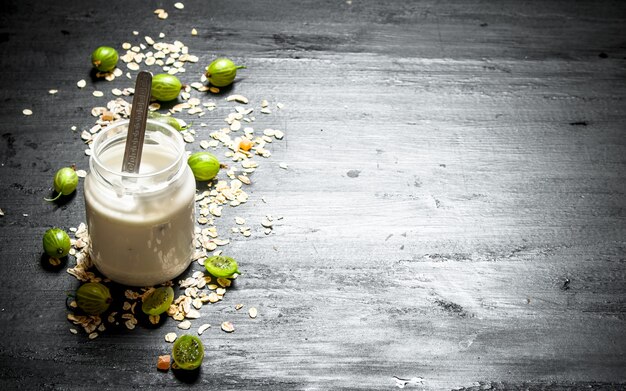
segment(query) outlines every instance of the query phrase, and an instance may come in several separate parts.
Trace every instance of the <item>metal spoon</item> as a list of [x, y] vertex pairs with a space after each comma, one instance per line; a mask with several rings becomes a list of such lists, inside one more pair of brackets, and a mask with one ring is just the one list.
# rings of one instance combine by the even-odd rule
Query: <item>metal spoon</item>
[[141, 71], [137, 76], [129, 123], [124, 156], [123, 158], [122, 171], [130, 173], [138, 173], [140, 165], [145, 135], [148, 109], [151, 90], [152, 78], [152, 73], [145, 71]]

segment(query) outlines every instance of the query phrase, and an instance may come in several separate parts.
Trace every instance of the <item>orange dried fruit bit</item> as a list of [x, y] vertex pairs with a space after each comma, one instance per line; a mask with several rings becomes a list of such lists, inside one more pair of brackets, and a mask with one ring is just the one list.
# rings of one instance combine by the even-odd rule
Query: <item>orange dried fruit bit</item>
[[157, 368], [159, 370], [164, 371], [168, 371], [170, 367], [171, 360], [171, 356], [169, 355], [163, 355], [158, 357]]
[[239, 147], [241, 150], [248, 151], [251, 149], [253, 144], [251, 140], [245, 138], [240, 141]]

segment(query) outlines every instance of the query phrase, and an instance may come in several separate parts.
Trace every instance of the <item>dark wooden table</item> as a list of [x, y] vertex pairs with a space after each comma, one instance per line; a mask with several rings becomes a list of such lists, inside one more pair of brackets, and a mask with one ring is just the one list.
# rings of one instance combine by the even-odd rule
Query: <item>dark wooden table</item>
[[[173, 1], [48, 2], [7, 0], [0, 4], [0, 98], [3, 107], [0, 128], [0, 317], [0, 389], [149, 389], [182, 388], [269, 390], [394, 389], [406, 383], [406, 389], [626, 389], [626, 3], [619, 1], [330, 1], [184, 1], [184, 10], [175, 9]], [[257, 115], [256, 129], [271, 127], [284, 131], [286, 137], [271, 144], [272, 158], [259, 160], [247, 204], [225, 210], [216, 225], [232, 241], [223, 250], [238, 259], [245, 273], [220, 303], [204, 307], [191, 332], [202, 322], [213, 325], [202, 337], [208, 353], [197, 378], [156, 372], [156, 356], [170, 351], [162, 335], [179, 329], [171, 318], [160, 327], [111, 328], [92, 341], [81, 331], [71, 335], [65, 296], [80, 284], [65, 271], [74, 261], [55, 271], [42, 266], [41, 236], [49, 226], [74, 227], [85, 220], [82, 181], [75, 196], [55, 204], [45, 202], [55, 170], [72, 164], [88, 169], [80, 132], [95, 124], [90, 109], [114, 98], [110, 90], [134, 85], [124, 76], [110, 82], [93, 79], [88, 56], [96, 46], [136, 43], [164, 32], [166, 41], [182, 40], [200, 60], [179, 77], [186, 83], [197, 81], [205, 66], [217, 56], [228, 56], [248, 66], [232, 89], [217, 95], [192, 91], [192, 97], [218, 102], [218, 109], [201, 119], [183, 113], [184, 120], [207, 123], [187, 150], [200, 151], [199, 141], [221, 126], [232, 105], [223, 99], [231, 93], [245, 94], [258, 109], [261, 98], [286, 105], [267, 116]], [[253, 228], [250, 238], [230, 233], [234, 216], [244, 217]], [[259, 221], [267, 214], [282, 217], [268, 236]], [[224, 320], [232, 320], [237, 330], [229, 335], [218, 328]], [[166, 8], [170, 16], [162, 21], [153, 14], [155, 8]], [[248, 318], [245, 310], [253, 305], [260, 311], [257, 320]], [[84, 90], [75, 86], [80, 78], [88, 81]], [[96, 88], [106, 94], [101, 99], [91, 95]]]

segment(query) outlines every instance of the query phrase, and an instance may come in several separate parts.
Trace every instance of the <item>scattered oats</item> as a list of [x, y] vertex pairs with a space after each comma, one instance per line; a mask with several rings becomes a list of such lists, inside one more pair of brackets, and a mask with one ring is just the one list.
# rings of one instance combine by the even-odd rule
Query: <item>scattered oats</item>
[[286, 163], [282, 162], [279, 165], [279, 167], [286, 170], [287, 168], [288, 170], [288, 165]]
[[235, 217], [235, 220], [236, 224], [241, 225], [245, 224], [245, 219], [241, 217]]
[[222, 296], [226, 293], [226, 289], [222, 287], [218, 287], [220, 288], [217, 288], [215, 292], [217, 295], [221, 295]]
[[54, 89], [52, 89], [47, 92], [52, 95], [59, 93], [58, 92], [58, 90]]
[[243, 183], [249, 185], [251, 184], [251, 182], [248, 176], [244, 175], [238, 175], [237, 178]]
[[165, 36], [166, 35], [162, 32], [160, 33], [159, 34], [159, 38], [164, 38]]
[[174, 4], [174, 7], [180, 10], [184, 9], [184, 4], [180, 2], [178, 2]]
[[236, 101], [243, 104], [247, 104], [248, 103], [248, 99], [244, 96], [240, 95], [231, 95], [226, 98], [226, 101]]
[[24, 115], [29, 116], [33, 114], [32, 110], [28, 109], [24, 109], [22, 112]]
[[144, 38], [147, 44], [148, 43], [150, 45], [154, 45], [155, 41], [150, 37], [149, 36], [145, 36]]
[[209, 92], [216, 94], [220, 92], [220, 89], [216, 87], [212, 86], [210, 87], [209, 88]]
[[149, 110], [151, 111], [155, 111], [160, 109], [161, 105], [157, 102], [154, 102], [149, 105]]
[[77, 329], [73, 328], [70, 328], [70, 332], [73, 334], [77, 334], [78, 333]]
[[207, 329], [211, 327], [210, 324], [202, 324], [198, 329], [198, 335], [202, 335]]
[[[201, 309], [201, 308], [203, 304], [200, 298], [197, 298], [192, 301], [192, 305], [198, 310]], [[200, 280], [204, 282], [204, 279]], [[189, 314], [186, 316], [190, 317]]]
[[268, 107], [269, 103], [268, 101], [264, 99], [264, 100], [261, 101], [261, 107], [263, 108]]
[[133, 62], [131, 62], [127, 64], [127, 68], [131, 70], [136, 71], [140, 69], [140, 67], [137, 63]]
[[191, 30], [191, 35], [193, 36], [197, 36], [198, 34], [197, 30], [194, 28]]
[[255, 307], [251, 307], [248, 312], [250, 318], [254, 318], [253, 319], [257, 317], [257, 309]]
[[125, 42], [122, 44], [122, 48], [125, 50], [129, 50], [132, 46], [130, 43], [126, 42]]
[[125, 290], [125, 297], [130, 300], [135, 300], [139, 298], [142, 295], [137, 292], [130, 290], [132, 289], [129, 289]]
[[236, 310], [241, 310], [239, 309], [243, 308], [244, 305], [242, 304], [236, 304], [235, 307]]
[[271, 114], [271, 110], [270, 109], [266, 107], [267, 108], [262, 108], [260, 111], [261, 113], [266, 114]]
[[197, 319], [201, 316], [199, 311], [195, 309], [191, 308], [190, 311], [187, 312], [186, 317], [186, 318], [191, 319]]
[[101, 91], [100, 91], [97, 90], [92, 92], [92, 95], [96, 97], [103, 97], [104, 95], [105, 94]]
[[167, 311], [166, 310], [167, 315], [172, 316], [174, 316], [178, 311], [177, 305], [171, 304]]
[[121, 96], [123, 94], [121, 90], [117, 88], [115, 88], [111, 90], [111, 93], [115, 96]]
[[71, 129], [72, 131], [76, 131], [77, 129], [77, 127], [76, 126], [72, 126]]
[[191, 326], [191, 322], [187, 320], [181, 322], [176, 326], [180, 329], [184, 330], [188, 330]]
[[272, 228], [273, 224], [269, 219], [266, 218], [261, 221], [261, 225], [266, 228]]
[[207, 289], [214, 290], [218, 288], [218, 285], [214, 284], [209, 284], [207, 287], [209, 288]]
[[283, 132], [279, 130], [275, 130], [274, 135], [275, 138], [279, 140], [284, 138], [284, 134]]
[[164, 11], [160, 13], [157, 16], [158, 18], [163, 20], [168, 18], [168, 13]]
[[84, 88], [86, 85], [86, 81], [83, 79], [81, 79], [81, 80], [77, 82], [78, 89], [79, 88]]
[[282, 109], [284, 108], [284, 104], [280, 103], [277, 103], [276, 105], [278, 109]]
[[136, 36], [140, 33], [137, 31], [133, 31], [132, 34]]
[[150, 315], [149, 318], [150, 323], [155, 325], [159, 323], [160, 321], [160, 315]]
[[240, 121], [235, 119], [236, 120], [233, 120], [230, 126], [230, 130], [232, 131], [236, 131], [241, 129], [241, 123]]
[[206, 149], [209, 147], [209, 141], [205, 140], [202, 140], [200, 143], [201, 148]]
[[221, 329], [226, 332], [229, 333], [231, 333], [235, 331], [234, 326], [231, 322], [226, 321], [221, 324]]
[[172, 343], [176, 340], [177, 336], [177, 334], [173, 332], [172, 332], [165, 334], [165, 341], [171, 343]]
[[89, 334], [88, 338], [91, 340], [92, 340], [98, 337], [98, 333], [97, 332], [93, 332]]
[[217, 281], [220, 286], [225, 287], [230, 287], [232, 282], [230, 279], [224, 278], [218, 278]]
[[85, 155], [90, 156], [92, 155], [92, 150], [89, 148], [84, 151]]
[[145, 59], [145, 63], [147, 66], [151, 66], [155, 64], [157, 60], [153, 57], [148, 57]]
[[267, 235], [271, 234], [272, 230], [271, 228], [266, 228], [264, 231], [265, 234]]
[[212, 303], [215, 303], [219, 301], [220, 299], [216, 293], [215, 292], [211, 292], [208, 296], [208, 301]]
[[51, 257], [50, 256], [49, 261], [50, 265], [55, 266], [59, 266], [61, 264], [61, 260], [57, 258]]
[[195, 139], [194, 138], [191, 134], [188, 133], [183, 136], [184, 141], [188, 143], [193, 143]]
[[77, 176], [81, 178], [85, 178], [87, 174], [88, 173], [84, 170], [76, 170], [76, 172]]

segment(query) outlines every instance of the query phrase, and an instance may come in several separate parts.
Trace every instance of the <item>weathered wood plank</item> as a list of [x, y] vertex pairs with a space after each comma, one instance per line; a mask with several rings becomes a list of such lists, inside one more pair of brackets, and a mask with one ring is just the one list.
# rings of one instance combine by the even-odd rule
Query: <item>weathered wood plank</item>
[[[626, 70], [623, 28], [626, 8], [622, 2], [410, 2], [340, 1], [187, 2], [181, 12], [164, 3], [145, 4], [114, 1], [105, 6], [75, 2], [2, 2], [0, 16], [0, 94], [4, 117], [0, 124], [0, 246], [0, 388], [57, 389], [183, 388], [185, 380], [204, 388], [255, 390], [394, 389], [397, 379], [423, 378], [423, 384], [407, 384], [406, 389], [567, 389], [572, 388], [623, 389], [626, 382], [626, 315], [625, 132]], [[53, 171], [70, 163], [89, 168], [79, 130], [92, 126], [91, 108], [106, 101], [91, 96], [88, 56], [95, 46], [133, 41], [132, 30], [155, 37], [163, 30], [168, 40], [180, 39], [202, 58], [180, 78], [193, 83], [214, 55], [228, 55], [249, 65], [233, 90], [257, 101], [264, 98], [287, 106], [267, 117], [259, 116], [255, 128], [273, 127], [286, 131], [285, 141], [271, 143], [272, 155], [252, 177], [250, 204], [226, 211], [217, 228], [228, 233], [236, 214], [255, 224], [251, 238], [234, 237], [227, 251], [239, 258], [245, 272], [223, 302], [204, 311], [200, 320], [214, 326], [206, 332], [207, 360], [196, 380], [155, 373], [154, 358], [170, 349], [161, 336], [177, 329], [172, 321], [158, 329], [112, 329], [94, 341], [68, 333], [64, 296], [79, 284], [63, 271], [44, 270], [40, 264], [40, 237], [47, 226], [75, 226], [84, 219], [82, 188], [64, 205], [45, 204]], [[220, 96], [217, 109], [202, 119], [210, 126], [199, 131], [199, 140], [221, 125], [228, 111]], [[283, 217], [267, 237], [258, 222], [267, 213]], [[235, 302], [260, 308], [256, 321], [234, 310]], [[94, 84], [103, 91], [132, 85], [126, 78]], [[227, 335], [218, 329], [223, 320], [234, 320], [238, 331]], [[158, 7], [170, 8], [170, 19], [160, 22], [151, 12]], [[84, 91], [75, 88], [82, 77], [90, 83]], [[20, 114], [25, 107], [35, 111], [30, 118]], [[198, 38], [188, 34], [193, 26], [199, 30]]]

